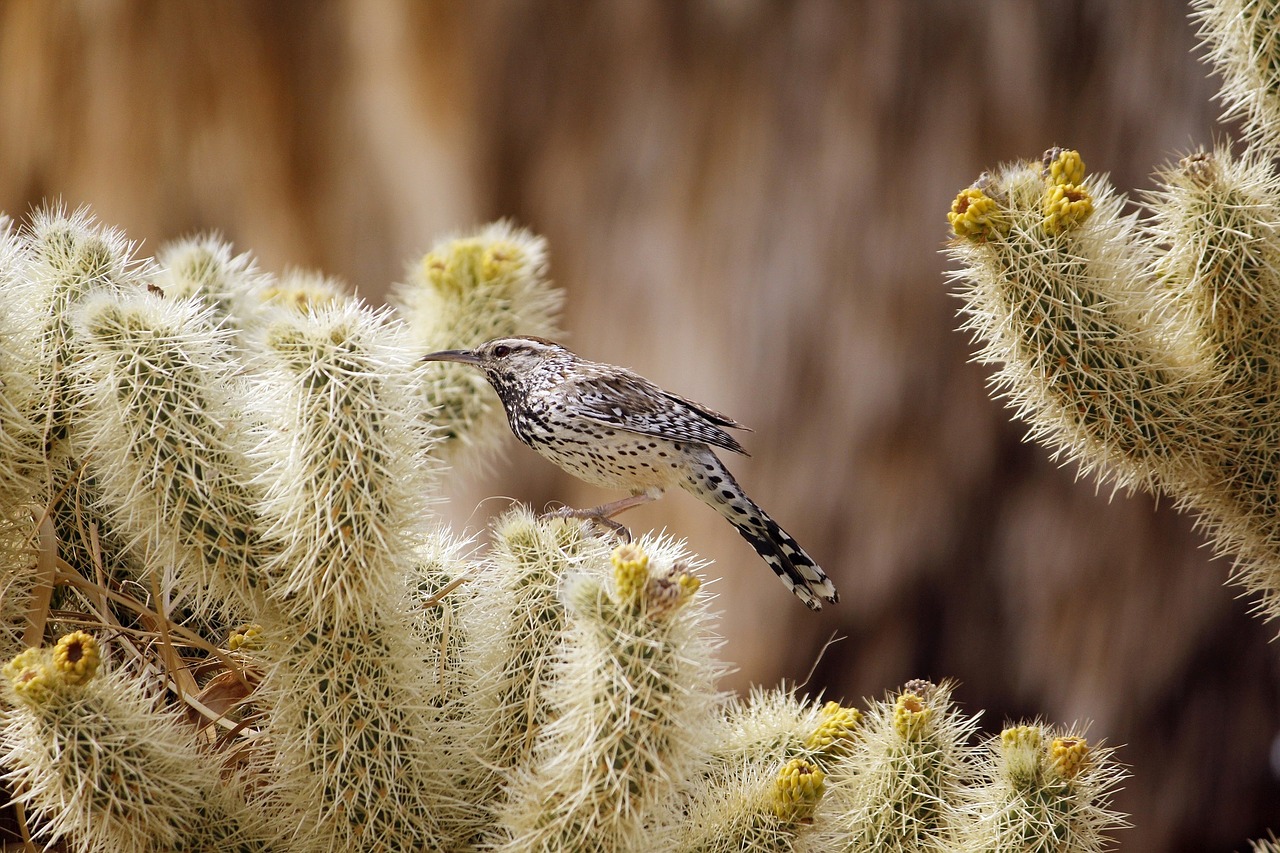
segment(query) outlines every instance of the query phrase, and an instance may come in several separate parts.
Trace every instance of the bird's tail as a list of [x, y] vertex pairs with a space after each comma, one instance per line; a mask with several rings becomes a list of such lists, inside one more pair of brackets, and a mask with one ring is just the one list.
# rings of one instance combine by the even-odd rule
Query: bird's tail
[[716, 456], [711, 453], [688, 480], [685, 488], [722, 514], [752, 546], [791, 591], [811, 610], [820, 610], [824, 600], [830, 603], [839, 602], [838, 592], [826, 574], [795, 540], [749, 498]]

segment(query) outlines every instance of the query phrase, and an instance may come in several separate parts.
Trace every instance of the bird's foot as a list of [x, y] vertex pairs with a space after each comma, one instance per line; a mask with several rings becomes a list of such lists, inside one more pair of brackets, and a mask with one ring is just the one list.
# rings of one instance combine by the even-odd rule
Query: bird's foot
[[614, 520], [602, 511], [605, 507], [599, 507], [583, 509], [565, 507], [560, 509], [544, 512], [538, 517], [565, 519], [572, 518], [583, 519], [604, 528], [628, 543], [632, 542], [632, 536], [628, 528]]
[[541, 517], [560, 518], [579, 518], [590, 521], [607, 529], [628, 543], [632, 541], [631, 532], [624, 526], [612, 518], [626, 510], [654, 500], [661, 496], [661, 490], [652, 489], [588, 509], [578, 509], [567, 507], [543, 513]]

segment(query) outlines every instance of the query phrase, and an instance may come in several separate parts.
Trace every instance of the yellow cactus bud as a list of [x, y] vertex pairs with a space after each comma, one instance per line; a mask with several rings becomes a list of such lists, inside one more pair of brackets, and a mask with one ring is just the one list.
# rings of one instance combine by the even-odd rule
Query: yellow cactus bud
[[6, 679], [13, 680], [21, 673], [27, 669], [38, 664], [42, 660], [44, 652], [40, 649], [29, 648], [16, 655], [9, 661], [5, 663], [1, 671]]
[[528, 264], [528, 257], [519, 244], [510, 240], [500, 240], [486, 246], [481, 259], [480, 270], [485, 279], [493, 280], [517, 273]]
[[1083, 182], [1085, 174], [1085, 164], [1077, 151], [1071, 149], [1053, 148], [1045, 152], [1043, 160], [1045, 177], [1051, 185], [1077, 185]]
[[478, 278], [484, 278], [485, 262], [489, 253], [482, 241], [475, 239], [457, 239], [439, 250], [430, 252], [423, 258], [422, 269], [424, 276], [437, 290], [449, 293], [455, 293], [463, 290]]
[[1091, 750], [1086, 739], [1079, 737], [1058, 737], [1053, 740], [1048, 751], [1049, 765], [1054, 775], [1066, 781], [1072, 781], [1089, 763]]
[[610, 557], [614, 570], [616, 597], [619, 602], [638, 606], [644, 599], [646, 588], [649, 582], [649, 557], [637, 544], [627, 543], [616, 547]]
[[1078, 184], [1055, 184], [1048, 189], [1045, 195], [1042, 207], [1044, 218], [1043, 226], [1046, 233], [1056, 235], [1073, 229], [1084, 223], [1093, 212], [1093, 200], [1087, 189]]
[[242, 650], [247, 652], [261, 647], [260, 637], [262, 630], [261, 625], [251, 624], [240, 627], [229, 636], [227, 645], [229, 650], [234, 651]]
[[1042, 743], [1043, 731], [1039, 726], [1020, 725], [1006, 728], [1001, 732], [1001, 739], [1002, 747], [1006, 749], [1027, 747], [1039, 749]]
[[[615, 580], [618, 591], [618, 601], [625, 603], [630, 602], [636, 606], [643, 606], [647, 615], [655, 619], [663, 618], [676, 611], [692, 599], [701, 586], [701, 581], [685, 561], [677, 561], [666, 568], [651, 566], [647, 555], [637, 546], [623, 546], [614, 551]], [[624, 547], [630, 550], [623, 552]]]
[[59, 639], [53, 650], [52, 657], [53, 668], [58, 674], [63, 682], [69, 685], [78, 685], [86, 683], [96, 675], [101, 662], [101, 652], [97, 639], [82, 630], [65, 635]]
[[34, 706], [44, 702], [55, 688], [58, 680], [56, 672], [51, 668], [47, 651], [40, 649], [27, 649], [16, 656], [3, 666], [3, 674], [10, 682], [16, 695]]
[[893, 719], [893, 726], [898, 735], [905, 740], [918, 740], [933, 716], [933, 709], [927, 705], [919, 694], [907, 692], [900, 695], [894, 704]]
[[977, 242], [983, 242], [994, 236], [1008, 232], [1008, 221], [999, 204], [978, 187], [967, 187], [956, 196], [948, 213], [948, 221], [957, 237], [968, 239]]
[[857, 709], [842, 707], [839, 703], [832, 701], [825, 704], [821, 710], [819, 724], [806, 740], [805, 746], [809, 750], [835, 756], [845, 754], [856, 737], [862, 720], [862, 715]]
[[772, 790], [772, 811], [780, 820], [790, 823], [806, 822], [812, 819], [815, 810], [825, 791], [825, 774], [818, 766], [803, 759], [797, 758], [787, 762], [775, 778]]
[[265, 289], [261, 292], [262, 303], [285, 307], [304, 313], [308, 313], [334, 304], [342, 295], [341, 288], [324, 278], [307, 276], [297, 276]]
[[1004, 772], [1011, 781], [1021, 784], [1031, 783], [1039, 778], [1043, 751], [1043, 729], [1039, 726], [1029, 725], [1007, 727], [1001, 732], [1000, 741]]

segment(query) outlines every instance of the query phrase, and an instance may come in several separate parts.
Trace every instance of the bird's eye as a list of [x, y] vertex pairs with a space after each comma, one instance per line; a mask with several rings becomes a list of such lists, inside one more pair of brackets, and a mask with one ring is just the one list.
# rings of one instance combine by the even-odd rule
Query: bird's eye
[[501, 358], [511, 354], [512, 349], [509, 345], [501, 344], [494, 347], [492, 352], [495, 357]]

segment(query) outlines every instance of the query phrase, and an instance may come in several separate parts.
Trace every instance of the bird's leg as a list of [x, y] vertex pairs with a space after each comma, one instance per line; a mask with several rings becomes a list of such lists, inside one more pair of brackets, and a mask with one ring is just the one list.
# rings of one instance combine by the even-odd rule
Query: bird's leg
[[627, 510], [657, 499], [663, 494], [662, 490], [654, 488], [594, 507], [582, 509], [566, 507], [543, 514], [543, 517], [566, 518], [580, 518], [592, 521], [613, 531], [628, 542], [632, 539], [630, 532], [625, 526], [613, 519], [613, 517]]

